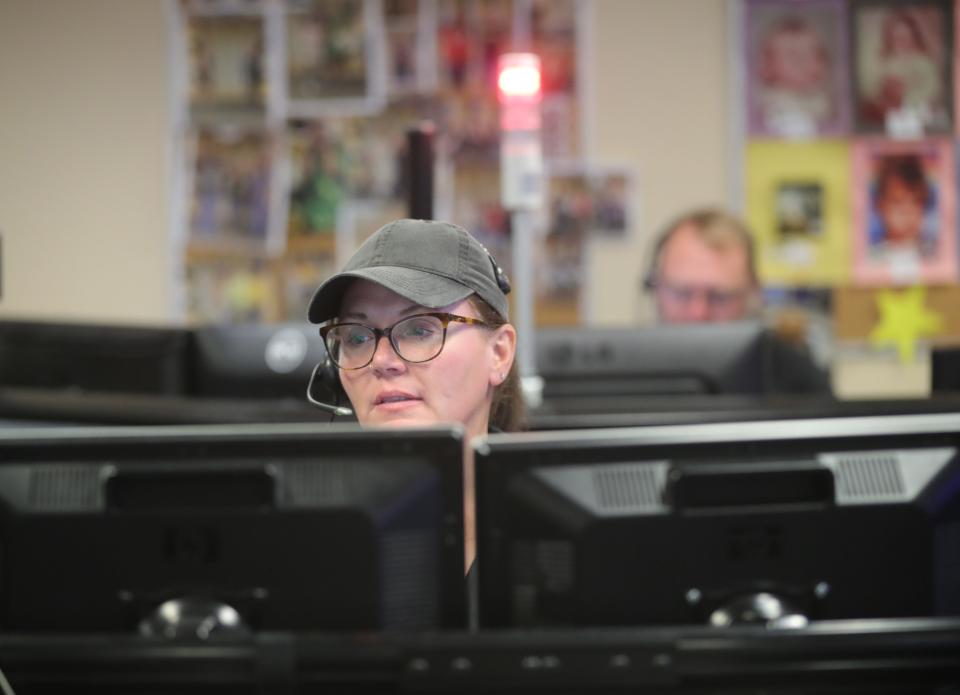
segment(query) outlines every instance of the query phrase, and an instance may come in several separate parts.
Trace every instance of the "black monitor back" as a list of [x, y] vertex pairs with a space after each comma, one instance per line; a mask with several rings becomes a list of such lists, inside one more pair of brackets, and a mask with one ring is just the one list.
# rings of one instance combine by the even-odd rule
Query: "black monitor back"
[[211, 607], [229, 606], [251, 630], [350, 629], [463, 627], [465, 619], [463, 572], [462, 437], [458, 430], [362, 431], [349, 426], [241, 425], [0, 432], [0, 554], [3, 570], [0, 588], [0, 631], [143, 631], [169, 611], [170, 601]]
[[304, 401], [307, 387], [313, 368], [327, 356], [315, 325], [304, 322], [273, 324], [214, 324], [199, 326], [193, 331], [192, 395], [203, 397], [272, 399], [287, 398]]
[[933, 349], [931, 357], [931, 372], [932, 390], [934, 394], [955, 394], [960, 393], [960, 345], [950, 347], [940, 347]]
[[620, 328], [571, 328], [538, 330], [535, 338], [538, 374], [544, 378], [544, 410], [551, 412], [624, 412], [642, 405], [642, 400], [649, 397], [729, 394], [830, 393], [826, 377], [801, 350], [778, 339], [758, 322], [745, 321], [707, 324], [665, 324], [653, 326]]
[[171, 328], [29, 321], [0, 321], [0, 386], [92, 392], [113, 392], [173, 395], [182, 394], [188, 385], [189, 334], [186, 330]]
[[480, 625], [486, 627], [597, 625], [706, 624], [761, 594], [771, 594], [809, 619], [870, 618], [960, 614], [960, 414], [760, 422], [543, 433], [506, 437], [494, 435], [476, 445]]

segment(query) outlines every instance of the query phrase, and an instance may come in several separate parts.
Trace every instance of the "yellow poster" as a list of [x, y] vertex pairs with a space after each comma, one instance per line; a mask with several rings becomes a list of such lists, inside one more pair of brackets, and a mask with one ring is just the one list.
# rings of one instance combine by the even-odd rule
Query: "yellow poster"
[[851, 223], [849, 147], [846, 142], [835, 140], [796, 142], [759, 140], [748, 143], [746, 153], [746, 202], [747, 220], [757, 239], [757, 264], [762, 284], [795, 286], [810, 285], [831, 286], [844, 283], [849, 276]]

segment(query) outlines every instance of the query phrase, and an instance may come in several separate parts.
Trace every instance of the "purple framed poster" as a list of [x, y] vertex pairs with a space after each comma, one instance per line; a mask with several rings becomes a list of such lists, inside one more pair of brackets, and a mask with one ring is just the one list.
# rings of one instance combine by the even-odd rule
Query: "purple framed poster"
[[745, 6], [745, 49], [747, 116], [750, 135], [763, 137], [808, 138], [824, 135], [846, 135], [849, 130], [849, 118], [846, 15], [843, 0], [748, 0]]

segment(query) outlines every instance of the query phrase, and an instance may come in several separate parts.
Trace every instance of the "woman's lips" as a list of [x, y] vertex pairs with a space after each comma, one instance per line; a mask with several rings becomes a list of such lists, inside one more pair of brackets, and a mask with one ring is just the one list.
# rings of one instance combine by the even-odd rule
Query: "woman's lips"
[[421, 399], [409, 393], [392, 391], [378, 394], [374, 404], [375, 409], [387, 412], [395, 412], [404, 410], [414, 406], [421, 402]]

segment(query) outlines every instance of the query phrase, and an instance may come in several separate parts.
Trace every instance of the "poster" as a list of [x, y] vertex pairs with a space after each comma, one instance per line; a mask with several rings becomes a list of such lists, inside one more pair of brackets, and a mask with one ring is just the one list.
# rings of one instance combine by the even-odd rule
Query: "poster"
[[531, 0], [530, 8], [531, 47], [541, 60], [543, 100], [541, 106], [541, 137], [544, 157], [549, 162], [567, 161], [579, 158], [582, 153], [581, 127], [582, 123], [579, 94], [581, 87], [578, 75], [578, 24], [580, 19], [581, 5], [577, 0]]
[[383, 106], [386, 86], [385, 36], [381, 3], [370, 0], [286, 0], [286, 14], [285, 89], [288, 115], [295, 117], [315, 117], [329, 115], [362, 115], [376, 112]]
[[237, 16], [203, 15], [188, 17], [189, 76], [190, 109], [194, 118], [200, 120], [262, 114], [265, 106], [264, 45], [264, 24], [261, 16]]
[[953, 24], [952, 3], [942, 0], [920, 0], [908, 3], [879, 0], [863, 0], [852, 5], [854, 76], [853, 94], [855, 119], [858, 131], [868, 133], [884, 132], [892, 137], [917, 138], [927, 134], [952, 132], [952, 51], [951, 28]]
[[842, 135], [849, 131], [847, 44], [845, 3], [841, 0], [813, 0], [806, 2], [791, 0], [752, 0], [745, 5], [745, 50], [749, 131], [751, 135], [793, 138], [808, 138], [825, 135]]
[[854, 220], [853, 275], [857, 283], [871, 285], [953, 282], [957, 280], [954, 155], [950, 140], [900, 142], [887, 140], [868, 140], [855, 143], [853, 155], [854, 186], [853, 195]]
[[200, 130], [191, 138], [192, 166], [187, 178], [191, 183], [188, 242], [193, 245], [255, 250], [275, 246], [277, 241], [271, 217], [273, 162], [273, 143], [265, 131], [254, 129], [217, 128]]
[[562, 235], [574, 233], [596, 237], [623, 238], [631, 226], [631, 202], [634, 198], [632, 176], [624, 169], [577, 166], [555, 166], [550, 168], [548, 177], [547, 212], [549, 219], [549, 234]]
[[415, 93], [427, 93], [437, 88], [437, 67], [435, 62], [437, 33], [436, 2], [432, 0], [384, 0], [383, 7], [386, 38], [386, 59], [387, 93], [390, 98]]
[[762, 284], [791, 286], [806, 285], [836, 285], [845, 282], [849, 276], [850, 203], [849, 146], [845, 141], [788, 142], [767, 140], [749, 142], [746, 154], [746, 172], [747, 222], [757, 241], [757, 267]]

